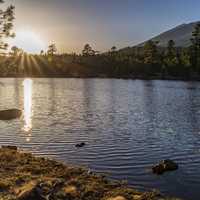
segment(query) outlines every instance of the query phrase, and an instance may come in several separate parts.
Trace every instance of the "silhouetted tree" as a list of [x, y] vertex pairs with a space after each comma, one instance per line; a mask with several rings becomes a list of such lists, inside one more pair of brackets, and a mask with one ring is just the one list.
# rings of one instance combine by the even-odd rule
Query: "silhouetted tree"
[[109, 53], [110, 54], [112, 58], [111, 57], [112, 61], [113, 62], [115, 61], [112, 59], [115, 59], [114, 56], [117, 52], [116, 53], [117, 48], [118, 47], [115, 46], [111, 47], [111, 49]]
[[175, 46], [175, 42], [173, 40], [169, 40], [167, 48], [166, 55], [164, 59], [164, 65], [165, 63], [168, 67], [172, 66], [174, 66], [178, 65], [178, 60]]
[[175, 44], [174, 40], [170, 40], [168, 41], [167, 52], [167, 56], [170, 57], [174, 57], [176, 54]]
[[197, 70], [200, 74], [200, 23], [198, 23], [195, 27], [193, 33], [192, 32], [192, 36], [191, 40], [192, 44], [190, 48], [191, 58], [191, 63], [195, 70], [196, 72]]
[[111, 48], [111, 52], [116, 52], [117, 48], [118, 47], [114, 46]]
[[95, 52], [89, 44], [86, 44], [84, 47], [83, 52], [82, 50], [82, 55], [85, 56], [94, 56], [95, 54]]
[[[12, 6], [10, 6], [6, 9], [4, 10], [0, 9], [0, 50], [4, 50], [7, 49], [8, 45], [5, 41], [5, 38], [12, 37], [16, 36], [11, 32], [13, 27], [14, 13], [14, 6], [10, 5]], [[0, 4], [5, 2], [2, 0], [0, 0]]]
[[158, 53], [157, 46], [158, 42], [155, 42], [151, 40], [147, 42], [146, 42], [144, 46], [144, 63], [147, 64], [153, 64], [158, 63]]
[[12, 46], [14, 47], [11, 47], [11, 55], [16, 56], [20, 53], [21, 50], [16, 46]]
[[180, 59], [179, 63], [185, 67], [189, 68], [190, 66], [191, 68], [190, 56], [188, 50], [189, 49], [182, 49], [180, 53], [180, 55], [179, 59]]
[[52, 44], [48, 46], [47, 54], [53, 56], [57, 51], [56, 45], [54, 44]]
[[40, 55], [44, 55], [44, 50], [41, 50], [40, 53]]

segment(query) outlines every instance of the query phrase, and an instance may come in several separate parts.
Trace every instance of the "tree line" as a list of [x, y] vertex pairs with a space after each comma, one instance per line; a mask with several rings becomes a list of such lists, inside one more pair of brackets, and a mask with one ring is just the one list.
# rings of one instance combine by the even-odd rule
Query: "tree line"
[[101, 52], [95, 50], [88, 44], [85, 45], [80, 55], [75, 54], [71, 55], [73, 58], [73, 62], [88, 67], [92, 70], [94, 74], [98, 75], [97, 72], [103, 75], [110, 77], [147, 77], [170, 78], [174, 78], [178, 77], [187, 79], [192, 78], [200, 78], [200, 22], [194, 28], [191, 38], [191, 45], [188, 47], [177, 47], [173, 40], [169, 40], [167, 47], [159, 47], [159, 41], [155, 41], [149, 40], [142, 46], [135, 47], [118, 50], [116, 46], [114, 46], [108, 51], [104, 53], [99, 53]]
[[[200, 22], [194, 28], [191, 38], [191, 45], [188, 47], [177, 47], [173, 40], [169, 40], [167, 47], [159, 47], [159, 41], [148, 40], [143, 46], [134, 47], [118, 50], [114, 45], [109, 52], [99, 54], [95, 54], [91, 47], [88, 44], [86, 49], [85, 47], [82, 54], [82, 63], [87, 64], [91, 66], [97, 66], [99, 61], [102, 67], [105, 73], [109, 73], [110, 76], [125, 77], [150, 77], [169, 78], [178, 77], [187, 79], [188, 78], [198, 78], [200, 75]], [[93, 60], [93, 62], [90, 61]]]

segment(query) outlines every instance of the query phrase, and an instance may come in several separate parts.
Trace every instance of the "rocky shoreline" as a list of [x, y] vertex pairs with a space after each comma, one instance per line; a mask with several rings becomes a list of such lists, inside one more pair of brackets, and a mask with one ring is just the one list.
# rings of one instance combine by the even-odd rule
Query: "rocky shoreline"
[[109, 181], [105, 176], [92, 173], [85, 169], [84, 168], [68, 166], [56, 161], [40, 157], [36, 157], [29, 153], [18, 150], [17, 147], [0, 147], [0, 200], [168, 200], [178, 200], [175, 198], [166, 198], [157, 191], [147, 192], [141, 192], [129, 187], [125, 183], [119, 182]]

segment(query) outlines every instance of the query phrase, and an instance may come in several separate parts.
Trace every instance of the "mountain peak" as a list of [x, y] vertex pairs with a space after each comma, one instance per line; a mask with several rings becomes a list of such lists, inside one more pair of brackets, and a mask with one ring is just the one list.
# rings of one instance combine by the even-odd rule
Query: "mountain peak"
[[[159, 46], [164, 47], [166, 47], [168, 43], [169, 40], [174, 40], [175, 43], [177, 47], [186, 47], [190, 45], [190, 40], [192, 36], [192, 33], [196, 24], [199, 23], [200, 23], [200, 21], [196, 21], [198, 22], [184, 23], [182, 24], [177, 26], [174, 28], [164, 32], [155, 37], [151, 38], [151, 40], [160, 42], [159, 43]], [[145, 42], [143, 43], [137, 46], [143, 46]]]

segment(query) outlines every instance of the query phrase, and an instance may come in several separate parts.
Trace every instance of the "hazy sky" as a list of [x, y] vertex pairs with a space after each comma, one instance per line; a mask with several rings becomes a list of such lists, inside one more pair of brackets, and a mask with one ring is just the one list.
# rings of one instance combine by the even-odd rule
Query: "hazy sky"
[[92, 47], [98, 50], [103, 51], [108, 49], [114, 45], [119, 48], [127, 46], [132, 46], [173, 27], [183, 23], [200, 20], [200, 11], [199, 13], [200, 4], [200, 0], [7, 0], [8, 3], [11, 3], [16, 6], [16, 13], [15, 30], [30, 30], [39, 35], [45, 43], [55, 42], [61, 51], [66, 51], [70, 52], [75, 51], [80, 51], [85, 43], [90, 43]]

